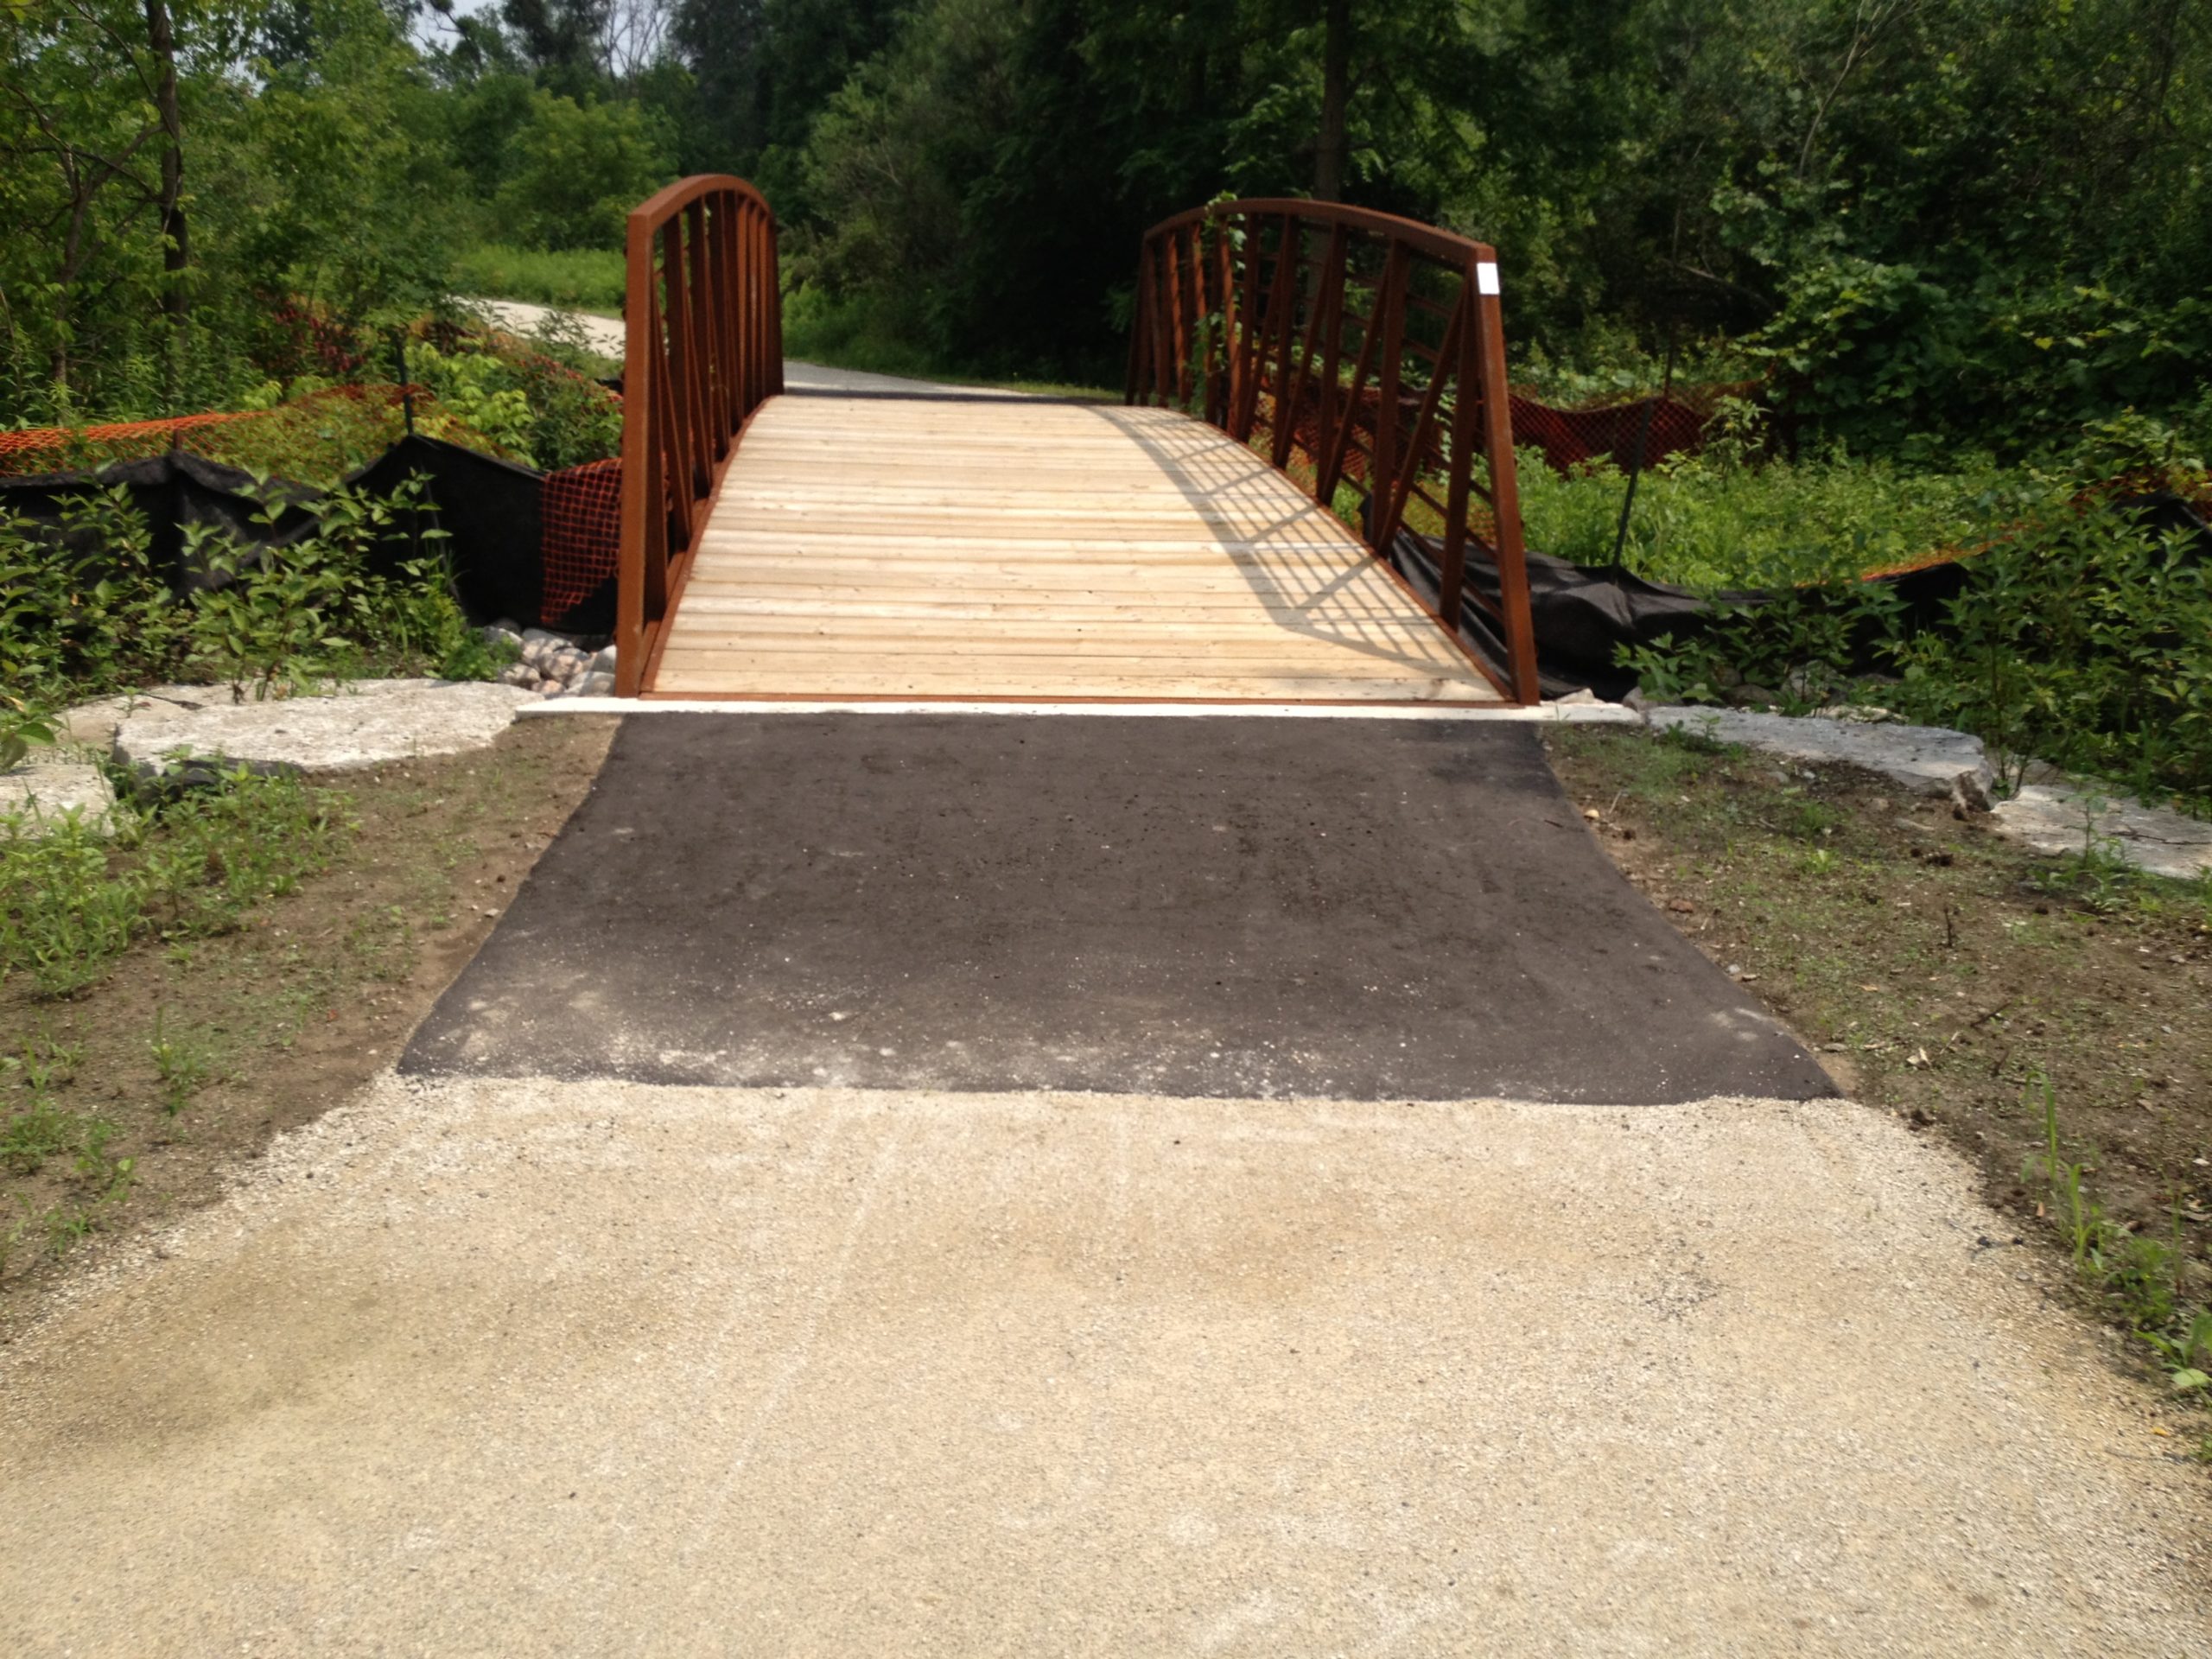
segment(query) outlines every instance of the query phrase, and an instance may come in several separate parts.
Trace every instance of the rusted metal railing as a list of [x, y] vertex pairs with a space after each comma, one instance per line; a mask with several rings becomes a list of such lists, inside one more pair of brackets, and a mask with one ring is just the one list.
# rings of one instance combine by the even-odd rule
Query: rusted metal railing
[[775, 219], [751, 184], [727, 175], [697, 175], [680, 181], [657, 194], [628, 214], [622, 474], [616, 627], [618, 693], [632, 696], [645, 684], [722, 476], [744, 424], [763, 401], [784, 389]]
[[[1127, 399], [1181, 408], [1265, 452], [1325, 507], [1356, 496], [1365, 542], [1387, 560], [1402, 528], [1433, 532], [1439, 544], [1435, 616], [1456, 641], [1465, 598], [1488, 612], [1505, 649], [1501, 690], [1522, 704], [1540, 700], [1516, 486], [1496, 257], [1491, 247], [1412, 220], [1335, 204], [1295, 199], [1226, 200], [1169, 219], [1147, 232], [1140, 255]], [[1497, 573], [1496, 597], [1468, 586], [1465, 554], [1471, 537], [1487, 551]]]

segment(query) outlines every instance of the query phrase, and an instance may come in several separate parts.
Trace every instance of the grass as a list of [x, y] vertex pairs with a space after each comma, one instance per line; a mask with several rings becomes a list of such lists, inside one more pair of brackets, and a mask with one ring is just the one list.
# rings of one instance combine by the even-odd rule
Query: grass
[[[334, 780], [247, 779], [132, 817], [119, 845], [65, 836], [58, 861], [19, 836], [0, 841], [4, 911], [21, 937], [25, 906], [42, 909], [39, 937], [81, 950], [87, 965], [72, 969], [50, 957], [10, 957], [0, 982], [0, 1317], [16, 1310], [84, 1244], [219, 1196], [226, 1175], [275, 1133], [319, 1114], [396, 1057], [407, 1036], [480, 941], [543, 846], [589, 785], [613, 722], [520, 721], [488, 750], [391, 766]], [[89, 938], [70, 912], [127, 912], [127, 928]]]
[[20, 979], [42, 999], [67, 997], [99, 982], [136, 940], [178, 941], [230, 932], [247, 925], [263, 901], [283, 896], [331, 861], [346, 835], [346, 802], [283, 777], [258, 777], [239, 770], [218, 789], [197, 791], [155, 811], [141, 812], [124, 801], [112, 812], [112, 839], [78, 814], [43, 831], [25, 819], [0, 817], [0, 986]]
[[620, 316], [625, 299], [625, 257], [619, 251], [580, 249], [553, 253], [488, 244], [466, 251], [455, 261], [453, 279], [457, 292], [470, 296], [523, 301]]
[[[1991, 464], [1976, 462], [1951, 472], [1927, 472], [1840, 454], [1795, 461], [1776, 459], [1758, 466], [1738, 465], [1724, 448], [1648, 468], [1640, 479], [1622, 560], [1630, 571], [1647, 579], [1701, 590], [1783, 587], [1859, 575], [1921, 562], [1942, 551], [1979, 546], [2014, 508], [2023, 484]], [[1627, 481], [1619, 468], [1599, 460], [1564, 476], [1547, 467], [1538, 452], [1523, 451], [1517, 473], [1527, 545], [1574, 563], [1605, 566], [1611, 561]]]
[[1917, 1132], [1946, 1138], [1980, 1168], [1987, 1201], [2066, 1258], [2095, 1312], [2193, 1395], [2212, 1327], [2212, 880], [2179, 883], [2120, 870], [2098, 857], [2042, 860], [1891, 783], [1841, 767], [1813, 768], [1726, 747], [1694, 734], [1569, 728], [1547, 735], [1554, 766], [1618, 864], [1685, 935], [1790, 1026], [1855, 1097], [1894, 1110]]

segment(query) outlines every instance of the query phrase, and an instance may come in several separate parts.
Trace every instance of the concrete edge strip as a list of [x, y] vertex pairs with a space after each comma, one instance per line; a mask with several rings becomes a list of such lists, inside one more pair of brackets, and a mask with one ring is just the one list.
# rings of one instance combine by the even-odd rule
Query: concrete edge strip
[[779, 1102], [832, 1097], [865, 1106], [922, 1096], [942, 1106], [983, 1111], [1024, 1101], [1098, 1106], [1170, 1102], [1195, 1109], [1227, 1111], [1252, 1107], [1302, 1107], [1332, 1115], [1373, 1111], [1505, 1110], [1541, 1114], [1733, 1110], [1746, 1108], [1781, 1111], [1849, 1109], [1895, 1120], [1894, 1112], [1843, 1092], [1808, 1098], [1726, 1091], [1655, 1103], [1633, 1098], [1572, 1101], [1503, 1094], [1437, 1094], [1392, 1092], [1374, 1096], [1336, 1096], [1292, 1091], [1275, 1094], [1198, 1095], [1161, 1090], [1099, 1089], [1025, 1084], [1002, 1088], [814, 1082], [798, 1084], [730, 1084], [707, 1082], [655, 1082], [614, 1075], [574, 1075], [543, 1071], [409, 1069], [397, 1061], [383, 1068], [338, 1103], [365, 1104], [378, 1090], [389, 1085], [413, 1095], [453, 1090], [602, 1088], [671, 1097], [748, 1096]]
[[830, 713], [906, 715], [1065, 715], [1158, 718], [1267, 718], [1440, 721], [1641, 726], [1643, 718], [1632, 709], [1609, 703], [1542, 704], [1532, 708], [1440, 703], [1374, 705], [1217, 702], [1108, 702], [681, 699], [635, 699], [604, 696], [563, 696], [524, 705], [517, 710], [518, 718], [575, 715], [651, 715], [659, 714], [814, 715]]

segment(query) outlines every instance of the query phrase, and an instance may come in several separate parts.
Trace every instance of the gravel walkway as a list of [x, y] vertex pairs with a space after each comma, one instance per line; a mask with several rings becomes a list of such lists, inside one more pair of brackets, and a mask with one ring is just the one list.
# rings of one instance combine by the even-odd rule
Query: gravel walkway
[[274, 1149], [225, 1205], [185, 1220], [0, 1357], [0, 1649], [14, 1655], [283, 1653], [1055, 1653], [2179, 1654], [2205, 1651], [2206, 1481], [1987, 1210], [1962, 1166], [1885, 1116], [1848, 1105], [1726, 1101], [1656, 1109], [715, 1089], [524, 1080], [410, 1084], [391, 1078]]

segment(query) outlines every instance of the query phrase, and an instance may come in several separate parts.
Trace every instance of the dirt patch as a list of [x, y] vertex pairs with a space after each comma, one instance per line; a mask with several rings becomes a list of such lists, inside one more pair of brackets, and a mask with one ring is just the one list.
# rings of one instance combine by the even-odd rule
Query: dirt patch
[[0, 1166], [0, 1237], [13, 1240], [0, 1261], [0, 1339], [4, 1341], [43, 1288], [88, 1263], [117, 1238], [220, 1196], [227, 1176], [279, 1132], [316, 1116], [397, 1057], [410, 1033], [485, 938], [539, 854], [588, 791], [618, 721], [582, 716], [516, 722], [489, 747], [317, 779], [340, 801], [352, 827], [334, 864], [288, 895], [263, 903], [244, 929], [218, 938], [135, 946], [102, 982], [66, 1000], [40, 1000], [20, 974], [0, 988], [0, 1053], [13, 1061], [0, 1115], [19, 1114], [29, 1097], [26, 1069], [41, 1072], [58, 1111], [110, 1126], [92, 1158], [76, 1154]]
[[2027, 854], [1947, 806], [1906, 796], [1894, 784], [1843, 766], [1817, 766], [1635, 732], [1582, 728], [1547, 738], [1555, 768], [1598, 837], [1626, 874], [1692, 942], [1792, 1026], [1847, 1090], [1955, 1143], [1980, 1165], [1988, 1198], [2030, 1228], [2050, 1228], [2048, 1184], [2023, 1172], [2044, 1149], [2044, 1079], [2049, 1079], [2065, 1160], [2081, 1162], [2095, 1201], [2121, 1226], [2164, 1240], [2177, 1231], [2201, 1299], [2212, 1253], [2212, 888], [2080, 868]]

